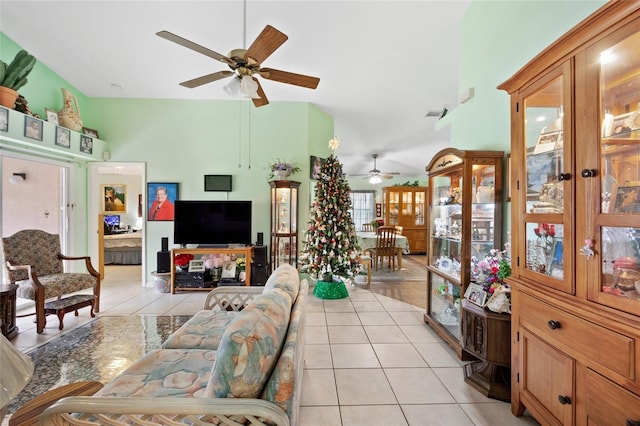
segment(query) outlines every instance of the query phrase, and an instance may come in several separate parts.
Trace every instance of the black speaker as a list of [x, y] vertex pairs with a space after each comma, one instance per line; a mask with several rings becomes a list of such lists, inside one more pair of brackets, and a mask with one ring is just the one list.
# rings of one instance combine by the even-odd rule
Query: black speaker
[[171, 253], [168, 251], [158, 251], [157, 254], [157, 266], [156, 271], [159, 273], [166, 273], [171, 271]]
[[251, 280], [250, 286], [264, 286], [269, 276], [269, 270], [268, 266], [257, 267], [254, 262], [251, 268], [251, 273], [250, 282]]
[[257, 267], [265, 267], [267, 264], [267, 247], [263, 245], [253, 246], [253, 265]]
[[161, 251], [165, 252], [168, 251], [168, 237], [162, 237], [161, 242]]
[[264, 234], [262, 232], [258, 232], [257, 235], [257, 241], [256, 245], [261, 246], [265, 243], [264, 242], [263, 240]]

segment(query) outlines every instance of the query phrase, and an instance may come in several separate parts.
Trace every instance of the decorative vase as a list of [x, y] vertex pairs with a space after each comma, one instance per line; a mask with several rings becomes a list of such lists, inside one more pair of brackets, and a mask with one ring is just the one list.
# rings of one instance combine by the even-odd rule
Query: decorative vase
[[288, 171], [284, 170], [275, 170], [273, 173], [275, 178], [278, 180], [282, 180], [287, 178], [290, 174]]
[[61, 89], [64, 99], [64, 104], [63, 109], [58, 113], [60, 125], [75, 131], [81, 132], [83, 124], [80, 114], [77, 99], [68, 89], [63, 88]]
[[14, 109], [16, 99], [18, 98], [18, 92], [14, 90], [4, 86], [0, 86], [0, 105], [10, 109]]
[[343, 281], [339, 281], [327, 282], [318, 280], [316, 283], [313, 293], [315, 296], [321, 299], [340, 299], [348, 297], [348, 291]]

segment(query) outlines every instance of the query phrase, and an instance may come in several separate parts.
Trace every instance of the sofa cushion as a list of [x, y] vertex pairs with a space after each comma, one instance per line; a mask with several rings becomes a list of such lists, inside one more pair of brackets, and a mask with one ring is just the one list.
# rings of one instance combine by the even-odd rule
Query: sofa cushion
[[135, 362], [122, 373], [102, 388], [95, 396], [142, 397], [200, 397], [204, 394], [216, 356], [216, 351], [192, 349], [159, 349], [151, 352]]
[[219, 346], [209, 382], [205, 393], [205, 397], [231, 398], [257, 398], [260, 394], [276, 363], [285, 337], [290, 317], [291, 299], [285, 291], [276, 288], [261, 295], [251, 304], [246, 307], [229, 326], [223, 335]]
[[163, 348], [186, 349], [203, 349], [216, 350], [218, 347], [223, 334], [231, 322], [236, 318], [239, 313], [238, 311], [219, 311], [203, 310], [198, 312], [170, 336], [162, 345]]
[[298, 270], [292, 265], [285, 263], [277, 268], [270, 276], [265, 284], [264, 292], [267, 292], [275, 288], [279, 288], [287, 292], [291, 298], [293, 304], [295, 301], [299, 291], [300, 280]]
[[308, 281], [304, 278], [300, 284], [300, 291], [292, 310], [286, 338], [277, 363], [262, 393], [261, 398], [274, 403], [281, 407], [286, 413], [292, 424], [297, 424], [298, 412], [300, 404], [302, 381], [305, 343], [304, 334], [304, 313], [308, 288]]

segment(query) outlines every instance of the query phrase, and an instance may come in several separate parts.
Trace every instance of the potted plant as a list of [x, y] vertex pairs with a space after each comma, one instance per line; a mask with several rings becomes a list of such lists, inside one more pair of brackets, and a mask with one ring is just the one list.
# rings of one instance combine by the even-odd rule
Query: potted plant
[[274, 177], [278, 179], [284, 179], [290, 175], [297, 172], [302, 171], [297, 165], [278, 159], [269, 165], [270, 172], [269, 177], [270, 179]]
[[0, 104], [8, 108], [13, 109], [16, 100], [18, 96], [18, 90], [27, 83], [27, 76], [32, 70], [36, 61], [35, 57], [31, 55], [25, 50], [21, 50], [16, 55], [12, 62], [8, 64], [0, 60]]

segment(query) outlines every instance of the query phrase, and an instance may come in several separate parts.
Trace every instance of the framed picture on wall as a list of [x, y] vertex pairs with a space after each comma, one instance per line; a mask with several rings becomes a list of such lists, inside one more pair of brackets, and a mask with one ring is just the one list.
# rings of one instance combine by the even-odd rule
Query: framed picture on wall
[[126, 185], [122, 184], [105, 184], [101, 185], [102, 205], [102, 209], [104, 213], [117, 212], [126, 212]]
[[94, 129], [91, 129], [86, 127], [82, 127], [82, 133], [90, 137], [99, 139], [98, 131]]
[[320, 178], [321, 174], [321, 168], [324, 163], [327, 160], [320, 157], [312, 156], [310, 156], [310, 179], [316, 180]]
[[2, 131], [7, 132], [9, 127], [9, 110], [3, 107], [0, 107], [0, 131]]
[[25, 137], [41, 141], [43, 140], [43, 121], [37, 119], [30, 116], [25, 116], [24, 135]]
[[90, 137], [85, 135], [81, 135], [80, 138], [80, 152], [88, 154], [92, 154], [93, 148], [93, 139]]
[[179, 183], [173, 183], [155, 182], [147, 184], [147, 197], [148, 203], [147, 210], [148, 214], [147, 219], [149, 221], [170, 221], [174, 220], [174, 204], [178, 197], [178, 191]]
[[59, 125], [59, 116], [57, 111], [52, 110], [48, 108], [45, 108], [46, 116], [48, 122], [52, 124]]
[[71, 131], [68, 129], [63, 127], [57, 126], [56, 129], [56, 134], [55, 145], [67, 148], [70, 148]]

